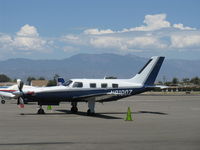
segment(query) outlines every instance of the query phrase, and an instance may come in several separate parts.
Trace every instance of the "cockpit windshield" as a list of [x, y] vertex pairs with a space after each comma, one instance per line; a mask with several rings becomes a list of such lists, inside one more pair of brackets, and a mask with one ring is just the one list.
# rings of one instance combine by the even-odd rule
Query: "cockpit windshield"
[[74, 81], [70, 80], [66, 82], [65, 81], [64, 86], [68, 86]]

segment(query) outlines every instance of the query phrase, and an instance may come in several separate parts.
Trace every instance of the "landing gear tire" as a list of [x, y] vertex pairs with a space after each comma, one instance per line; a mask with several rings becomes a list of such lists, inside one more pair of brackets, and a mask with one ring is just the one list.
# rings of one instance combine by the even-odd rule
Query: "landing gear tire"
[[93, 111], [92, 113], [90, 109], [87, 110], [87, 115], [90, 116], [94, 116], [95, 113]]
[[1, 103], [4, 104], [5, 104], [5, 100], [1, 100]]
[[72, 107], [71, 110], [72, 113], [77, 113], [78, 112], [78, 108], [76, 107]]
[[37, 113], [38, 114], [45, 114], [44, 109], [40, 108]]
[[91, 113], [90, 109], [87, 110], [87, 115], [89, 116]]

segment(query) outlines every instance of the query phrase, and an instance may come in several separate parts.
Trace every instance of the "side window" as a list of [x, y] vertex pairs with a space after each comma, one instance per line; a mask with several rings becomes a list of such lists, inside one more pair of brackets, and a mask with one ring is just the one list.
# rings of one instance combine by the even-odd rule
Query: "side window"
[[118, 84], [112, 84], [112, 88], [118, 88]]
[[70, 80], [64, 83], [65, 86], [69, 86], [73, 81]]
[[75, 82], [73, 85], [73, 87], [80, 88], [84, 87], [83, 86], [83, 83], [81, 82]]
[[107, 83], [102, 83], [101, 86], [101, 88], [107, 88]]
[[90, 88], [96, 88], [96, 83], [90, 83]]

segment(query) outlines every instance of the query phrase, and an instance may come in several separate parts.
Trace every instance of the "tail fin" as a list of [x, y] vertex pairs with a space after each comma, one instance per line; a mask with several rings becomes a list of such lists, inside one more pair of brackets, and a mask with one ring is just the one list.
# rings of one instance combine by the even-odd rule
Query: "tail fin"
[[65, 82], [64, 78], [60, 77], [58, 77], [57, 82], [57, 86], [60, 86], [64, 84]]
[[152, 57], [140, 71], [132, 78], [129, 80], [132, 82], [144, 85], [153, 85], [160, 69], [165, 57], [157, 56], [153, 56], [155, 57]]

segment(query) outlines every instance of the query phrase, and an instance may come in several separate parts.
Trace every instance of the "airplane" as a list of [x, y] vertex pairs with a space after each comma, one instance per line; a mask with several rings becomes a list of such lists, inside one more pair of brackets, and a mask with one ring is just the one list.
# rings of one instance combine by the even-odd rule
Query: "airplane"
[[155, 56], [150, 59], [138, 73], [133, 77], [129, 79], [72, 79], [66, 82], [62, 79], [57, 82], [59, 82], [58, 86], [46, 87], [38, 87], [28, 86], [30, 87], [25, 86], [21, 80], [17, 80], [17, 86], [16, 84], [17, 89], [9, 92], [4, 91], [0, 91], [0, 96], [10, 97], [16, 99], [18, 104], [24, 104], [24, 102], [37, 102], [39, 106], [39, 111], [38, 109], [37, 114], [45, 114], [45, 113], [42, 107], [44, 105], [59, 105], [60, 102], [71, 102], [71, 112], [76, 113], [78, 112], [77, 102], [87, 102], [88, 106], [87, 115], [95, 115], [95, 102], [107, 102], [114, 101], [134, 95], [142, 93], [151, 90], [155, 88], [166, 88], [166, 86], [153, 85], [160, 69], [165, 57], [159, 56]]
[[[9, 86], [0, 86], [0, 91], [6, 91], [4, 90], [8, 89]], [[2, 96], [0, 96], [1, 102], [1, 104], [5, 104], [5, 100], [3, 99], [7, 99]], [[9, 98], [8, 97], [8, 99], [9, 99]]]
[[[18, 85], [12, 85], [10, 86], [0, 86], [0, 95], [1, 103], [4, 104], [6, 104], [4, 103], [8, 100], [11, 100], [13, 95], [8, 94], [10, 95], [7, 96], [6, 94], [14, 92], [18, 90], [18, 88], [19, 90]], [[58, 77], [57, 80], [57, 86], [59, 86], [63, 85], [65, 81], [64, 78]], [[23, 89], [26, 88], [24, 89], [29, 89], [33, 87], [34, 86], [24, 85], [23, 84]], [[17, 82], [21, 82], [19, 78]], [[25, 103], [28, 103], [28, 101], [25, 101]], [[5, 93], [1, 93], [3, 92], [7, 92]]]
[[[18, 85], [16, 84], [14, 85], [8, 86], [4, 86], [0, 87], [0, 93], [1, 103], [4, 104], [6, 104], [4, 103], [8, 100], [11, 100], [12, 99], [14, 95], [11, 93], [13, 93], [19, 90]], [[34, 87], [28, 85], [24, 85], [23, 88], [26, 89], [30, 89]], [[18, 78], [17, 83], [22, 81], [19, 79]]]

